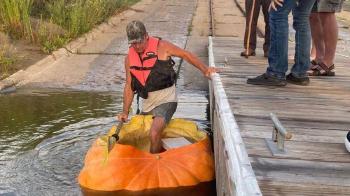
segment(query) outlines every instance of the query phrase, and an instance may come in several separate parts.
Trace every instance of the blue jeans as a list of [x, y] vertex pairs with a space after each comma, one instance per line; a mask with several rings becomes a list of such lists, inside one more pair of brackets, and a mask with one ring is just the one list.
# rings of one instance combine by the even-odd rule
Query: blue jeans
[[278, 7], [277, 11], [273, 10], [270, 11], [270, 47], [268, 60], [269, 64], [266, 73], [281, 79], [285, 79], [285, 75], [288, 69], [288, 37], [289, 33], [288, 16], [291, 11], [293, 15], [293, 27], [296, 31], [295, 38], [296, 45], [295, 46], [295, 51], [294, 64], [291, 71], [295, 77], [303, 77], [307, 76], [306, 70], [308, 70], [310, 63], [310, 49], [311, 37], [309, 20], [309, 16], [315, 0], [284, 0], [283, 7]]

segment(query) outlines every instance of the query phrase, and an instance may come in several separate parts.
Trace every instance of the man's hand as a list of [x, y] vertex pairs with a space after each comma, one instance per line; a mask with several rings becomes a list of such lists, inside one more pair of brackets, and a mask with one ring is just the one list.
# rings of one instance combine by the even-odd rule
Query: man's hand
[[124, 122], [126, 122], [128, 118], [128, 114], [123, 112], [123, 113], [118, 114], [117, 118], [116, 116], [117, 120]]
[[275, 10], [276, 11], [278, 6], [282, 7], [283, 5], [284, 0], [271, 0], [270, 6], [269, 7], [269, 11], [271, 11], [271, 9]]
[[220, 70], [214, 67], [207, 67], [207, 68], [204, 74], [206, 78], [207, 77], [209, 79], [211, 79], [211, 77], [210, 77], [212, 73], [220, 72], [218, 71]]

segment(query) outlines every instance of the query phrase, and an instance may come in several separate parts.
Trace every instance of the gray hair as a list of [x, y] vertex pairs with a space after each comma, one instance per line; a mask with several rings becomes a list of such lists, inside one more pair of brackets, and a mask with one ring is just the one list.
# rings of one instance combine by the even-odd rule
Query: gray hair
[[126, 32], [128, 37], [128, 42], [129, 44], [142, 41], [145, 37], [145, 35], [147, 35], [146, 29], [144, 25], [141, 21], [135, 20], [128, 24], [126, 28]]

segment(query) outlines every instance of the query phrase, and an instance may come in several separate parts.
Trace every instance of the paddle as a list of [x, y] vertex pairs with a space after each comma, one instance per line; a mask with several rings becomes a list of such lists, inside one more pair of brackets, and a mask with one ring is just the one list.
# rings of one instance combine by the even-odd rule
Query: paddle
[[109, 155], [110, 152], [113, 148], [115, 144], [119, 139], [119, 134], [121, 129], [123, 125], [123, 123], [122, 121], [117, 124], [119, 125], [114, 125], [112, 126], [107, 134], [103, 136], [100, 136], [99, 139], [102, 143], [100, 144], [106, 149], [105, 152], [105, 157], [103, 161], [104, 164], [107, 163], [107, 162]]
[[[107, 139], [108, 149], [108, 155], [109, 153], [112, 149], [114, 145], [119, 139], [119, 134], [124, 122], [122, 121], [120, 121], [117, 126], [115, 132], [115, 133], [110, 136], [109, 135]], [[113, 127], [112, 128], [113, 130]]]

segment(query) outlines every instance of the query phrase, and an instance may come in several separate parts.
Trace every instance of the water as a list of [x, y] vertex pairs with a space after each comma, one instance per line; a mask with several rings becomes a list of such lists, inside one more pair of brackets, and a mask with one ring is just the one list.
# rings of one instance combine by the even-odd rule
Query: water
[[[122, 110], [122, 92], [84, 92], [44, 90], [20, 90], [15, 93], [0, 96], [0, 195], [82, 195], [82, 191], [77, 182], [77, 175], [82, 167], [84, 157], [92, 142], [100, 135], [106, 133], [111, 126], [116, 122], [114, 116]], [[204, 129], [208, 129], [206, 92], [194, 92], [189, 90], [181, 89], [179, 98], [180, 102], [175, 116], [193, 119]], [[117, 195], [165, 195], [206, 195], [215, 194], [215, 183], [204, 183], [198, 186], [176, 189], [165, 189], [134, 193], [122, 191]], [[86, 195], [96, 195], [96, 192], [83, 190]]]
[[125, 196], [209, 196], [216, 195], [215, 182], [214, 180], [213, 182], [209, 182], [201, 183], [199, 185], [191, 187], [185, 187], [171, 188], [163, 189], [149, 190], [134, 192], [128, 191], [106, 192], [105, 193], [97, 192], [89, 190], [82, 190], [85, 196], [102, 196], [100, 195], [106, 196], [118, 195]]
[[92, 141], [97, 135], [105, 132], [115, 122], [113, 117], [121, 108], [121, 99], [120, 92], [116, 92], [112, 94], [104, 93], [70, 92], [21, 91], [14, 94], [4, 95], [0, 97], [0, 181], [0, 193], [5, 193], [12, 192], [18, 195], [28, 195], [28, 193], [35, 195], [62, 193], [62, 190], [68, 190], [72, 193], [79, 193], [79, 188], [76, 182], [76, 175], [81, 168], [84, 155]]

